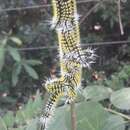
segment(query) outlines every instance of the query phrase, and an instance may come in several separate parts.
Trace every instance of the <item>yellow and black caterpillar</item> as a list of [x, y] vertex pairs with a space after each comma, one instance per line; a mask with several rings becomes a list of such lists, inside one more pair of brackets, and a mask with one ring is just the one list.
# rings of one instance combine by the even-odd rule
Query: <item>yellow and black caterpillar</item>
[[76, 4], [76, 0], [52, 0], [53, 12], [52, 28], [56, 29], [57, 35], [58, 35], [59, 45], [60, 64], [61, 68], [61, 77], [56, 79], [50, 80], [47, 81], [45, 85], [46, 89], [50, 95], [50, 97], [46, 105], [45, 111], [45, 115], [41, 116], [40, 121], [43, 125], [44, 129], [46, 129], [48, 122], [52, 115], [55, 108], [57, 102], [61, 96], [65, 96], [67, 98], [67, 102], [70, 102], [74, 100], [76, 96], [76, 91], [80, 85], [81, 81], [82, 69], [82, 67], [89, 67], [91, 63], [93, 63], [95, 59], [95, 56], [94, 51], [89, 48], [85, 50], [82, 50], [80, 44], [79, 24]]

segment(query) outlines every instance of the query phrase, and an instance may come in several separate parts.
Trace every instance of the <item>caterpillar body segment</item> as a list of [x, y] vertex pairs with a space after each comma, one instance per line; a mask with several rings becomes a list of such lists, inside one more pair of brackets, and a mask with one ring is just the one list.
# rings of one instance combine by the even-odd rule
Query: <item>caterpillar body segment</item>
[[71, 23], [73, 19], [75, 19], [77, 13], [75, 0], [52, 0], [53, 10], [53, 14], [52, 27], [56, 27], [57, 29], [57, 27], [65, 25], [66, 27]]

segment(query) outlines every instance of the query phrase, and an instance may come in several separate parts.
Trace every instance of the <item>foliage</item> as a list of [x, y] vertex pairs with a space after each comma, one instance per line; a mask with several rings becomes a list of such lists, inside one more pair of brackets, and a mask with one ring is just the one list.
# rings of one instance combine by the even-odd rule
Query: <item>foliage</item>
[[[0, 109], [1, 107], [0, 115], [4, 115], [0, 119], [0, 130], [35, 130], [38, 122], [37, 116], [40, 110], [42, 102], [39, 92], [34, 101], [29, 98], [37, 89], [40, 89], [41, 83], [44, 79], [50, 75], [50, 70], [56, 62], [56, 66], [58, 69], [57, 53], [57, 49], [46, 49], [23, 51], [18, 49], [25, 48], [30, 48], [42, 46], [51, 46], [56, 45], [57, 39], [54, 32], [50, 28], [48, 23], [51, 17], [50, 8], [31, 9], [23, 10], [2, 12], [2, 9], [8, 8], [23, 7], [35, 5], [49, 4], [51, 1], [41, 0], [24, 0], [20, 1], [16, 0], [0, 1], [0, 73]], [[130, 53], [130, 48], [129, 44], [118, 45], [106, 45], [93, 47], [97, 48], [96, 52], [98, 56], [97, 61], [93, 68], [96, 73], [95, 75], [91, 70], [84, 74], [84, 80], [87, 84], [76, 101], [76, 109], [78, 125], [78, 129], [101, 130], [124, 130], [127, 122], [130, 121], [119, 114], [129, 115], [129, 107], [130, 101], [129, 97], [130, 77], [130, 67], [129, 63]], [[130, 40], [130, 7], [129, 9], [130, 1], [121, 0], [121, 16], [125, 34], [121, 36], [120, 31], [117, 10], [117, 0], [109, 0], [107, 1], [100, 1], [100, 6], [84, 20], [80, 27], [81, 33], [81, 42], [85, 44], [90, 43], [99, 42], [126, 40]], [[50, 125], [50, 129], [58, 130], [60, 128], [64, 130], [71, 128], [70, 119], [69, 106], [63, 106], [62, 100], [58, 107], [55, 114], [55, 118]], [[78, 7], [79, 14], [84, 16], [96, 3], [94, 1], [86, 4], [80, 4]], [[14, 110], [19, 103], [25, 104], [29, 99], [28, 103], [14, 114]], [[117, 115], [111, 113], [107, 111], [107, 107], [117, 112]], [[58, 74], [53, 70], [54, 75], [59, 75], [59, 69]], [[7, 111], [5, 116], [3, 111]], [[45, 92], [43, 88], [41, 92]]]
[[[115, 109], [115, 110], [111, 108], [111, 110], [116, 111], [116, 114], [112, 114], [105, 108], [108, 106], [105, 106], [97, 100], [94, 101], [95, 96], [92, 91], [90, 92], [89, 90], [89, 95], [91, 95], [91, 99], [89, 99], [90, 101], [83, 100], [78, 103], [76, 103], [77, 125], [78, 129], [86, 129], [86, 128], [90, 130], [107, 130], [105, 129], [112, 130], [125, 130], [125, 120], [128, 118], [125, 118], [125, 114], [121, 113]], [[38, 118], [37, 117], [38, 113], [41, 111], [42, 105], [42, 100], [39, 92], [37, 92], [34, 102], [31, 98], [23, 109], [19, 110], [16, 112], [16, 116], [14, 116], [12, 112], [8, 112], [2, 119], [1, 117], [1, 123], [0, 127], [4, 127], [5, 130], [9, 127], [9, 130], [29, 130], [34, 129], [32, 130], [37, 130], [39, 122]], [[51, 122], [47, 130], [51, 130], [53, 127], [53, 130], [57, 130], [57, 129], [61, 128], [64, 130], [70, 130], [71, 128], [71, 121], [70, 114], [71, 116], [69, 105], [64, 105], [66, 106], [58, 107], [56, 110], [54, 119]], [[106, 95], [102, 95], [102, 99], [100, 95], [96, 95], [96, 98], [101, 100], [99, 101], [105, 101], [105, 99], [110, 99], [111, 103], [109, 104], [113, 104], [116, 107], [121, 110], [121, 109], [130, 110], [130, 108], [128, 104], [130, 104], [130, 100], [127, 94], [130, 90], [130, 88], [125, 89], [124, 87], [124, 89], [115, 91], [110, 93], [109, 92], [110, 96], [106, 98]], [[102, 93], [103, 90], [104, 92], [104, 87], [100, 86], [96, 86], [92, 89], [97, 93], [98, 91], [97, 87], [99, 87]], [[86, 96], [88, 92], [86, 87], [83, 91], [84, 95]], [[15, 125], [13, 124], [17, 125], [18, 128], [11, 128]], [[119, 99], [121, 100], [116, 100]]]
[[[30, 125], [30, 121], [34, 116], [35, 118], [37, 114], [40, 113], [41, 108], [43, 103], [42, 104], [42, 100], [39, 92], [37, 92], [36, 96], [35, 94], [35, 98], [34, 101], [31, 97], [30, 99], [24, 108], [17, 111], [15, 115], [12, 111], [8, 111], [4, 116], [5, 117], [1, 117], [0, 120], [0, 126], [1, 130], [7, 130], [7, 128], [12, 128], [15, 126], [16, 127], [21, 127], [23, 125], [28, 124], [27, 128], [26, 129], [26, 130], [30, 130], [32, 127]], [[21, 128], [17, 128], [19, 129], [23, 129], [24, 127], [24, 126]], [[32, 119], [31, 123], [33, 121]], [[11, 130], [13, 129], [9, 129]]]
[[37, 79], [38, 79], [38, 75], [37, 73], [31, 66], [37, 65], [41, 64], [41, 62], [37, 60], [30, 60], [22, 59], [20, 54], [17, 48], [11, 44], [17, 44], [15, 45], [20, 46], [22, 45], [22, 41], [17, 37], [11, 36], [11, 32], [8, 33], [10, 34], [5, 34], [5, 38], [1, 40], [0, 51], [1, 49], [0, 58], [0, 70], [1, 72], [3, 68], [6, 63], [5, 64], [6, 53], [9, 53], [12, 57], [14, 61], [13, 65], [12, 76], [12, 82], [14, 86], [15, 86], [18, 81], [18, 76], [20, 75], [22, 68], [23, 66], [25, 70], [32, 78]]

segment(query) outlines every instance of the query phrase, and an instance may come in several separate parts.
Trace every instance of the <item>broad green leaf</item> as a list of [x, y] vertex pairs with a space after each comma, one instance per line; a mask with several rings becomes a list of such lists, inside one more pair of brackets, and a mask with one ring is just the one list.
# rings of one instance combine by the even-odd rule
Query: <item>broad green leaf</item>
[[67, 111], [67, 107], [59, 107], [61, 108], [57, 108], [54, 115], [52, 120], [50, 122], [48, 126], [48, 130], [68, 130], [65, 123], [65, 114], [67, 113], [66, 109]]
[[122, 89], [121, 89], [117, 91], [113, 92], [110, 99], [112, 104], [117, 107], [117, 108], [126, 110], [130, 110], [130, 88], [124, 88]]
[[26, 127], [26, 129], [24, 130], [37, 130], [37, 126], [38, 120], [36, 119], [34, 119], [30, 121]]
[[5, 46], [7, 44], [8, 38], [4, 38], [1, 43], [3, 43], [1, 44]]
[[5, 48], [2, 44], [0, 47], [0, 73], [4, 65], [5, 53]]
[[[104, 110], [104, 109], [99, 103], [93, 102], [83, 102], [79, 104], [76, 107], [77, 126], [77, 130], [107, 130], [104, 128], [108, 127], [108, 125], [112, 125], [107, 129], [110, 130], [125, 130], [124, 123], [125, 123], [123, 119], [121, 117], [117, 117], [113, 116], [108, 112]], [[69, 109], [67, 113], [65, 113], [66, 119], [66, 124], [68, 128], [67, 130], [71, 130], [71, 123], [70, 112]], [[113, 120], [117, 119], [116, 120], [116, 121]]]
[[5, 123], [1, 117], [0, 118], [0, 130], [7, 130], [7, 127]]
[[99, 101], [109, 98], [112, 91], [111, 89], [103, 86], [98, 86], [94, 85], [96, 86], [87, 86], [83, 91], [83, 95], [87, 100], [90, 99], [94, 101]]
[[25, 117], [26, 119], [30, 119], [34, 116], [35, 110], [34, 108], [33, 110], [33, 105], [34, 101], [30, 98], [24, 109]]
[[26, 60], [25, 62], [28, 64], [33, 66], [42, 64], [42, 62], [38, 60]]
[[21, 64], [16, 64], [13, 69], [12, 76], [12, 82], [14, 86], [17, 84], [19, 78], [19, 74], [20, 74], [22, 68]]
[[18, 110], [20, 111], [17, 111], [15, 119], [15, 122], [20, 125], [24, 124], [26, 121], [25, 114], [23, 110]]
[[113, 115], [109, 116], [106, 120], [106, 124], [105, 122], [104, 126], [102, 130], [125, 130], [125, 122], [123, 118], [119, 116], [115, 115]]
[[80, 102], [85, 100], [85, 98], [82, 92], [82, 90], [79, 90], [81, 91], [77, 93], [77, 96], [75, 102]]
[[17, 49], [12, 47], [8, 46], [8, 50], [11, 56], [12, 56], [15, 61], [20, 62], [21, 61], [21, 57], [20, 54]]
[[13, 112], [9, 111], [8, 111], [6, 115], [5, 113], [5, 117], [4, 115], [3, 119], [7, 127], [13, 127], [15, 120], [15, 118]]
[[[80, 130], [101, 130], [104, 124], [104, 122], [108, 117], [109, 115], [103, 108], [100, 104], [93, 102], [83, 102], [79, 104], [78, 104], [76, 108], [77, 120], [77, 129]], [[67, 114], [66, 120], [68, 128], [68, 130], [72, 130], [70, 129], [71, 127], [71, 122], [70, 115], [70, 111], [68, 111], [69, 115], [67, 113], [66, 116]]]
[[24, 67], [26, 71], [32, 78], [36, 79], [40, 78], [39, 77], [36, 71], [30, 66], [26, 64], [24, 64]]
[[35, 100], [33, 102], [32, 107], [34, 111], [34, 114], [39, 112], [41, 109], [43, 104], [43, 100], [41, 98], [40, 92], [38, 90], [35, 97]]
[[11, 40], [18, 45], [22, 45], [22, 41], [17, 37], [10, 37], [10, 41]]

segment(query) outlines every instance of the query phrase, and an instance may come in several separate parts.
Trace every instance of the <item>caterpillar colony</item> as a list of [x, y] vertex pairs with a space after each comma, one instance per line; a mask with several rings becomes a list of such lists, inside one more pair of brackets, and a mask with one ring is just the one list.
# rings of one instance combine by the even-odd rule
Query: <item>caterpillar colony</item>
[[74, 100], [76, 97], [76, 92], [77, 90], [80, 86], [81, 81], [82, 69], [83, 67], [87, 67], [89, 68], [92, 63], [94, 63], [96, 56], [91, 48], [85, 49], [86, 50], [81, 49], [80, 42], [79, 25], [78, 18], [79, 18], [77, 13], [76, 0], [52, 0], [53, 12], [52, 26], [56, 31], [58, 36], [59, 44], [60, 65], [61, 69], [61, 77], [56, 79], [49, 80], [45, 83], [45, 87], [50, 96], [48, 102], [46, 103], [45, 112], [40, 118], [40, 123], [42, 123], [42, 129], [46, 129], [50, 120], [52, 116], [58, 100], [63, 96], [66, 97], [66, 102], [70, 102]]

